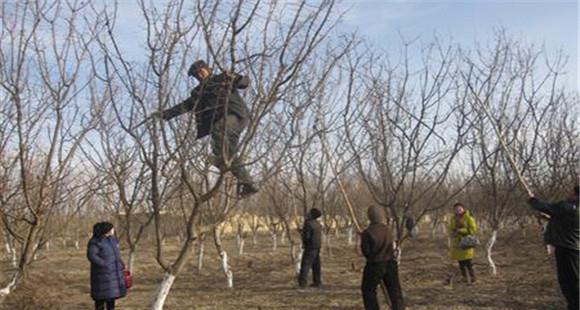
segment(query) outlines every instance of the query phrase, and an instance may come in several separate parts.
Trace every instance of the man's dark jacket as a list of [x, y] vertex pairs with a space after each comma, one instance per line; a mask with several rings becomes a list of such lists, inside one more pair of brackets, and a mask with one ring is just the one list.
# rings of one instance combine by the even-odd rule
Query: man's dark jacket
[[197, 138], [202, 138], [209, 134], [213, 124], [228, 114], [232, 114], [244, 119], [249, 119], [249, 111], [244, 101], [237, 90], [247, 88], [249, 84], [249, 79], [245, 76], [234, 74], [218, 74], [220, 75], [210, 76], [207, 80], [203, 81], [191, 91], [190, 97], [181, 103], [173, 107], [162, 112], [162, 118], [168, 120], [172, 118], [195, 109], [195, 114], [197, 130]]
[[385, 224], [373, 222], [366, 228], [361, 235], [361, 250], [368, 262], [386, 262], [393, 258], [393, 237], [392, 233]]
[[546, 203], [533, 198], [528, 201], [530, 205], [533, 209], [551, 216], [544, 234], [544, 241], [548, 244], [558, 247], [561, 247], [576, 250], [580, 250], [579, 235], [579, 219], [578, 200], [561, 201], [556, 203]]
[[302, 233], [302, 240], [304, 249], [321, 249], [321, 229], [322, 231], [321, 225], [316, 219], [309, 218], [305, 221]]

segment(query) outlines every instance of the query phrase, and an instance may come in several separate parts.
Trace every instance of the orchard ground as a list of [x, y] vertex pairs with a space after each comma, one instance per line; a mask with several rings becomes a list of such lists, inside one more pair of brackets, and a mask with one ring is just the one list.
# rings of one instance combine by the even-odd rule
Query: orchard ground
[[[262, 235], [255, 246], [247, 239], [244, 255], [238, 255], [234, 236], [224, 238], [223, 242], [230, 257], [230, 264], [234, 273], [234, 289], [228, 289], [213, 243], [206, 239], [206, 252], [203, 271], [197, 272], [196, 259], [192, 252], [190, 262], [178, 277], [166, 301], [164, 309], [362, 309], [360, 285], [364, 261], [354, 250], [355, 246], [347, 244], [345, 235], [335, 240], [329, 256], [323, 248], [322, 261], [323, 288], [298, 289], [294, 280], [294, 265], [290, 260], [288, 243], [279, 244], [276, 251], [272, 251], [272, 244], [268, 235]], [[455, 282], [450, 286], [446, 281], [457, 266], [447, 258], [447, 239], [442, 235], [432, 239], [426, 231], [404, 243], [401, 267], [401, 276], [408, 309], [566, 309], [556, 280], [554, 259], [546, 254], [538, 227], [529, 227], [526, 231], [500, 232], [493, 256], [498, 268], [498, 276], [490, 275], [483, 247], [478, 249], [475, 266], [478, 277], [477, 283], [470, 285]], [[93, 305], [89, 295], [89, 266], [83, 243], [80, 248], [53, 248], [40, 254], [27, 280], [0, 305], [0, 309], [92, 309]], [[147, 309], [155, 290], [164, 273], [155, 262], [153, 244], [143, 244], [138, 252], [134, 274], [134, 286], [127, 297], [117, 301], [118, 309]], [[169, 250], [166, 257], [170, 258], [177, 250], [177, 241], [167, 243]], [[9, 264], [3, 256], [2, 274], [9, 274]]]

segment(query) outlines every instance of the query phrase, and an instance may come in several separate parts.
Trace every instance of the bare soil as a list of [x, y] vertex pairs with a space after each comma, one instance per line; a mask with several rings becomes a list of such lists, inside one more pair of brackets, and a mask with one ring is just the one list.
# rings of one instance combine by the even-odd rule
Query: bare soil
[[[323, 250], [322, 263], [323, 288], [298, 289], [294, 280], [294, 266], [290, 261], [288, 244], [280, 244], [276, 252], [272, 251], [270, 239], [264, 235], [259, 238], [256, 247], [247, 239], [245, 253], [241, 256], [237, 255], [234, 237], [224, 240], [234, 275], [234, 289], [228, 289], [213, 245], [207, 241], [204, 269], [201, 273], [197, 272], [195, 255], [191, 255], [190, 262], [178, 277], [167, 299], [165, 309], [362, 309], [360, 284], [364, 260], [354, 251], [354, 245], [347, 245], [345, 238], [335, 239], [330, 255]], [[468, 285], [454, 280], [450, 285], [446, 281], [457, 268], [455, 263], [447, 259], [447, 242], [444, 235], [432, 240], [427, 232], [407, 241], [403, 246], [401, 269], [401, 278], [408, 309], [566, 309], [557, 283], [554, 258], [547, 255], [542, 244], [541, 235], [537, 228], [530, 228], [525, 237], [522, 232], [500, 233], [494, 254], [498, 269], [498, 276], [491, 276], [483, 248], [478, 249], [475, 266], [478, 277], [476, 284]], [[60, 248], [43, 252], [24, 283], [0, 305], [0, 309], [93, 309], [93, 303], [89, 295], [89, 266], [84, 249]], [[146, 309], [163, 274], [154, 259], [153, 244], [143, 245], [137, 256], [134, 278], [135, 284], [128, 296], [117, 301], [118, 309]], [[177, 242], [169, 243], [168, 259], [177, 252]], [[9, 273], [8, 262], [2, 261], [2, 275]], [[3, 285], [8, 280], [3, 277], [0, 281]]]

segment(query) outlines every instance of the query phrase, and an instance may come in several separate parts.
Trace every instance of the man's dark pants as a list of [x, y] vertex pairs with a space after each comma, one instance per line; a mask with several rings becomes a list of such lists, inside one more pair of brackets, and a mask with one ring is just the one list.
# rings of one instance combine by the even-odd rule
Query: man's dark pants
[[557, 273], [561, 291], [566, 299], [568, 304], [568, 310], [578, 310], [579, 308], [579, 255], [579, 251], [562, 247], [555, 247], [555, 254], [557, 266]]
[[310, 269], [312, 268], [313, 274], [313, 285], [321, 285], [321, 276], [320, 253], [320, 249], [304, 249], [301, 262], [301, 266], [299, 274], [298, 279], [299, 286], [304, 287], [307, 283], [307, 277]]
[[235, 159], [231, 165], [231, 172], [241, 183], [253, 183], [248, 172], [236, 156], [239, 149], [239, 143], [241, 132], [248, 126], [248, 120], [244, 119], [232, 114], [230, 114], [225, 117], [215, 122], [211, 128], [212, 148], [215, 158], [217, 167], [223, 166], [225, 160], [230, 160]]
[[404, 309], [404, 303], [399, 279], [397, 262], [393, 259], [386, 262], [367, 262], [367, 263], [364, 269], [361, 289], [362, 291], [364, 305], [366, 310], [375, 310], [379, 308], [376, 291], [377, 286], [382, 282], [383, 282], [387, 290], [391, 304], [393, 310], [397, 310]]

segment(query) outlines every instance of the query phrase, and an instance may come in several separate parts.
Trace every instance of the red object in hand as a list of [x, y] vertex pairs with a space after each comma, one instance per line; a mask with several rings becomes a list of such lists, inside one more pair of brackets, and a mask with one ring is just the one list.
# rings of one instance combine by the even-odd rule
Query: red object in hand
[[123, 271], [122, 270], [125, 283], [126, 288], [128, 289], [132, 287], [133, 283], [133, 279], [131, 273], [127, 268], [124, 262], [120, 262], [122, 263]]
[[129, 270], [125, 269], [123, 271], [124, 281], [125, 279], [125, 284], [127, 289], [131, 288], [133, 284], [133, 279], [131, 274]]

